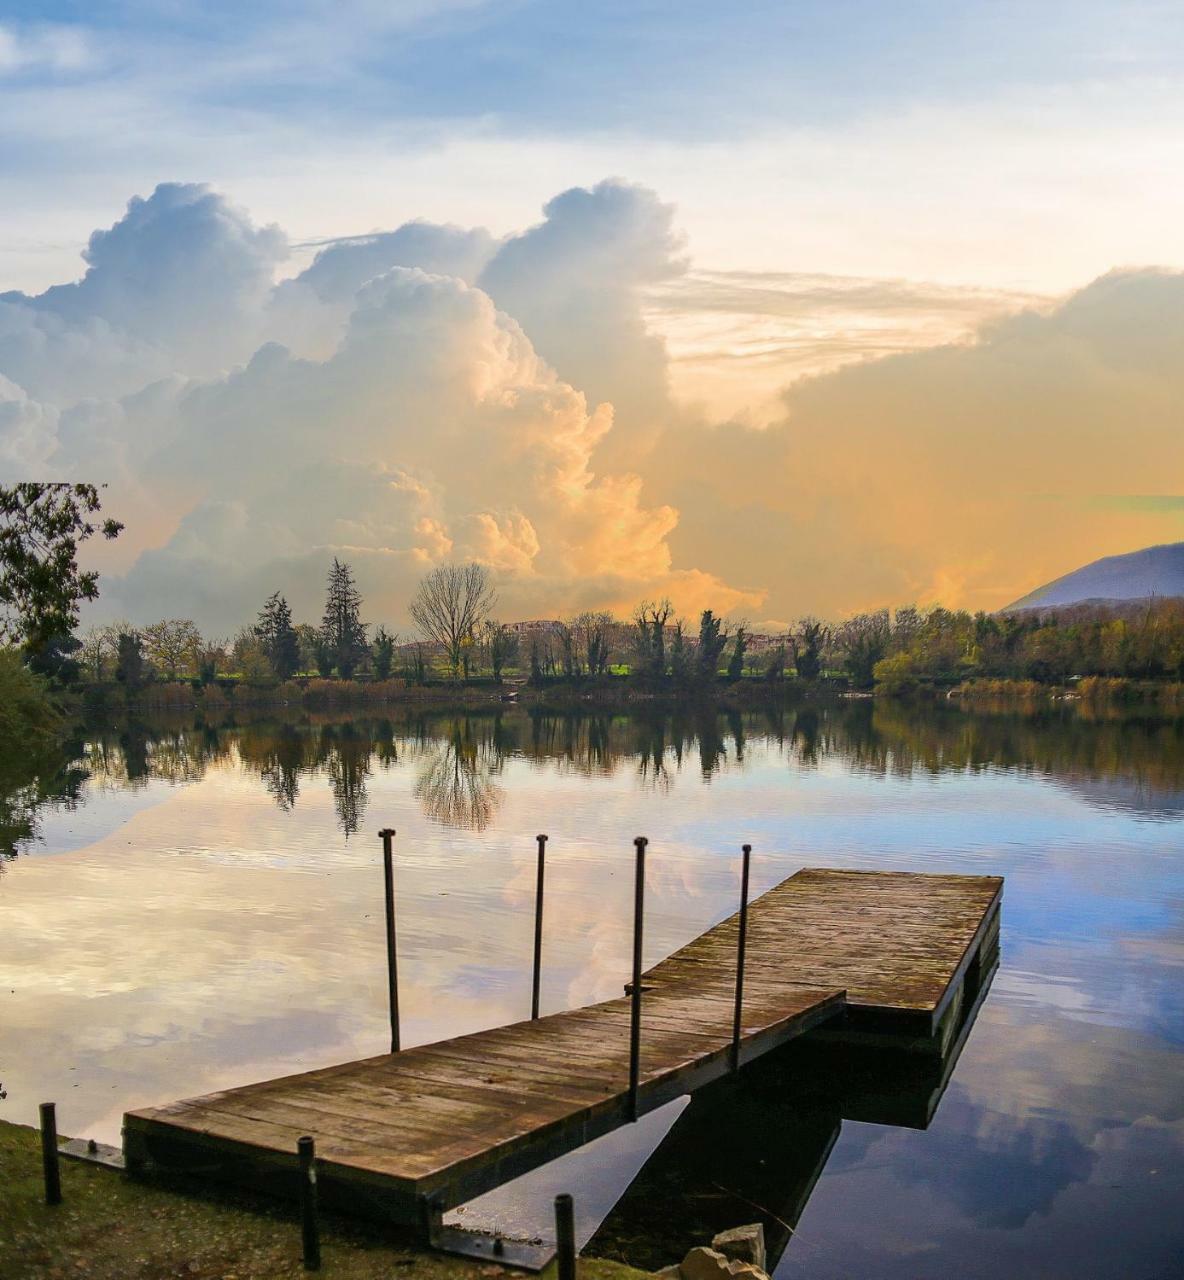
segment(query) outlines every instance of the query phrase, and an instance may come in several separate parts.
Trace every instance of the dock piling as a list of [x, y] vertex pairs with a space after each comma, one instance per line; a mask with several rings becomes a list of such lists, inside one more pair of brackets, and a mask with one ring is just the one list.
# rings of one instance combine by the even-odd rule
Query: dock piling
[[646, 848], [649, 840], [643, 836], [637, 836], [634, 841], [636, 853], [632, 972], [629, 1107], [630, 1120], [637, 1121], [639, 1112], [638, 1090], [639, 1086], [642, 980], [643, 928]]
[[321, 1261], [317, 1204], [317, 1191], [314, 1138], [310, 1136], [302, 1136], [296, 1141], [300, 1165], [300, 1200], [302, 1223], [303, 1266], [306, 1271], [320, 1270]]
[[560, 1193], [555, 1198], [555, 1208], [557, 1251], [557, 1280], [576, 1280], [576, 1254], [573, 1197], [568, 1193]]
[[384, 828], [379, 833], [383, 843], [384, 883], [386, 940], [388, 971], [388, 1000], [391, 1036], [391, 1053], [400, 1052], [400, 1038], [397, 966], [397, 950], [392, 841], [397, 832], [390, 828]]
[[750, 864], [752, 846], [746, 843], [742, 847], [741, 889], [739, 914], [732, 1045], [731, 1050], [731, 1067], [735, 1072], [739, 1067], [747, 928]]
[[538, 844], [536, 890], [531, 1019], [536, 1021], [539, 1016], [540, 996], [542, 935], [545, 867], [545, 848], [548, 838], [547, 834], [539, 834], [536, 838]]
[[56, 1105], [52, 1102], [40, 1103], [40, 1129], [44, 1182], [45, 1203], [52, 1206], [60, 1204], [62, 1199], [60, 1177], [56, 1120]]

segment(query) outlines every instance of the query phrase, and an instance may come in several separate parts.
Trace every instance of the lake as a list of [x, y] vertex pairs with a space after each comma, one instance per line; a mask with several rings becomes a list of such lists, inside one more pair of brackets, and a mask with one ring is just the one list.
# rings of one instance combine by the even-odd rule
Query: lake
[[[220, 725], [168, 718], [86, 730], [38, 769], [8, 766], [0, 802], [0, 1077], [0, 1119], [35, 1124], [38, 1101], [56, 1099], [61, 1131], [117, 1143], [123, 1111], [386, 1050], [388, 1035], [379, 827], [394, 826], [404, 1044], [419, 1043], [520, 1019], [530, 1010], [536, 832], [549, 834], [541, 1006], [545, 1013], [619, 995], [630, 968], [633, 836], [648, 835], [646, 963], [653, 963], [736, 909], [740, 844], [752, 842], [754, 894], [808, 865], [1005, 875], [1000, 968], [928, 1128], [820, 1118], [808, 1091], [755, 1093], [735, 1125], [768, 1148], [769, 1195], [785, 1193], [771, 1170], [790, 1158], [806, 1169], [777, 1277], [1171, 1277], [1184, 1271], [1184, 721], [1116, 716], [1092, 720], [1070, 706], [1028, 716], [865, 701], [763, 714], [409, 715], [363, 719], [305, 716]], [[684, 1106], [679, 1102], [467, 1209], [468, 1220], [533, 1230], [559, 1188], [575, 1192], [585, 1237], [638, 1172], [656, 1168]], [[696, 1158], [665, 1163], [687, 1177], [727, 1114], [701, 1128]], [[744, 1202], [776, 1214], [751, 1176]], [[644, 1238], [646, 1215], [633, 1204], [630, 1230]]]

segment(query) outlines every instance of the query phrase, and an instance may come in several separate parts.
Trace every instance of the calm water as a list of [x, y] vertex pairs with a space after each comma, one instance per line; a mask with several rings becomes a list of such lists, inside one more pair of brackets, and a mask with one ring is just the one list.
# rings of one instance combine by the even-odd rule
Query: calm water
[[[857, 705], [771, 716], [671, 718], [484, 716], [206, 726], [165, 722], [97, 731], [39, 770], [10, 766], [0, 809], [0, 848], [13, 847], [0, 875], [0, 1117], [31, 1124], [40, 1099], [57, 1098], [63, 1131], [117, 1142], [122, 1111], [385, 1050], [387, 1032], [378, 827], [396, 826], [404, 1042], [415, 1043], [515, 1020], [529, 1013], [535, 832], [550, 834], [543, 986], [545, 1012], [617, 995], [629, 965], [632, 836], [650, 836], [647, 962], [655, 961], [734, 909], [740, 842], [754, 843], [754, 889], [760, 892], [804, 865], [998, 873], [1006, 877], [1000, 970], [928, 1128], [845, 1120], [815, 1098], [803, 1063], [713, 1111], [675, 1105], [465, 1212], [527, 1229], [545, 1219], [556, 1187], [575, 1190], [586, 1235], [640, 1170], [613, 1248], [646, 1229], [638, 1188], [657, 1179], [693, 1215], [697, 1196], [736, 1194], [796, 1227], [778, 1266], [778, 1277], [1184, 1276], [1184, 723], [1125, 720], [1090, 722], [1071, 712], [1037, 719]], [[756, 1216], [737, 1201], [736, 1222]]]

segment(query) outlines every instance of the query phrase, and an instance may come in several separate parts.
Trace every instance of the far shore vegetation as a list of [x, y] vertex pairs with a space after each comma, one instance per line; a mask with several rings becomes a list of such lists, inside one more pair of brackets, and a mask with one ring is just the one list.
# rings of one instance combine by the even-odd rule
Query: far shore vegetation
[[1161, 599], [1125, 605], [992, 614], [910, 606], [862, 613], [836, 624], [808, 617], [775, 634], [755, 633], [745, 622], [726, 622], [711, 609], [681, 619], [667, 600], [641, 602], [626, 618], [595, 610], [561, 618], [509, 622], [499, 619], [493, 578], [481, 564], [444, 564], [427, 573], [405, 608], [415, 627], [409, 636], [365, 617], [365, 604], [350, 564], [333, 559], [320, 622], [298, 621], [280, 590], [260, 602], [258, 614], [231, 636], [205, 636], [192, 619], [166, 618], [144, 625], [120, 622], [80, 629], [80, 605], [98, 597], [98, 575], [78, 569], [78, 548], [91, 536], [117, 537], [123, 526], [100, 516], [99, 491], [91, 485], [27, 483], [0, 490], [0, 741], [30, 744], [74, 713], [193, 708], [211, 711], [280, 704], [315, 708], [404, 701], [473, 703], [520, 696], [525, 700], [713, 700], [740, 705], [764, 698], [874, 693], [890, 697], [953, 696], [974, 700], [1071, 698], [1184, 711], [1184, 599]]

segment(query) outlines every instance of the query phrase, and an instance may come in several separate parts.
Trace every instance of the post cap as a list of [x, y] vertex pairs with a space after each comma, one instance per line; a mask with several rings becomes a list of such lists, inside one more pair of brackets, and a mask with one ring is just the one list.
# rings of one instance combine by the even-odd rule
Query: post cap
[[383, 828], [377, 833], [380, 837], [384, 838], [388, 836], [393, 837], [397, 834], [396, 830], [393, 828]]
[[641, 848], [648, 845], [648, 838], [644, 836], [636, 836], [633, 842], [637, 848]]
[[540, 842], [546, 842], [549, 837], [545, 834], [541, 833], [537, 835], [536, 840]]
[[746, 854], [750, 854], [752, 850], [752, 845], [748, 843], [742, 844], [742, 852]]

